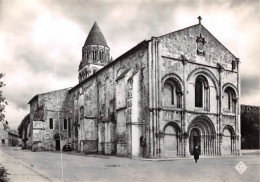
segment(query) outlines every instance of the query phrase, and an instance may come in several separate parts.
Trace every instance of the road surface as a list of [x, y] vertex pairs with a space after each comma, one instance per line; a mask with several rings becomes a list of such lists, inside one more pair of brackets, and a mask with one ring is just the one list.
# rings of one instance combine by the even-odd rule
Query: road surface
[[[62, 155], [58, 152], [32, 152], [28, 150], [21, 150], [20, 148], [0, 147], [0, 163], [7, 168], [8, 172], [11, 173], [10, 178], [15, 177], [15, 182], [19, 182], [24, 180], [28, 182], [32, 181], [36, 182], [41, 181], [54, 181], [77, 182], [89, 182], [94, 181], [99, 182], [103, 181], [124, 182], [136, 182], [147, 181], [152, 182], [167, 181], [171, 182], [175, 181], [196, 182], [202, 181], [209, 182], [234, 182], [238, 181], [245, 182], [260, 182], [260, 167], [259, 151], [254, 153], [248, 153], [248, 155], [228, 157], [203, 158], [199, 159], [198, 163], [194, 163], [193, 158], [185, 159], [175, 159], [166, 161], [160, 160], [137, 160], [112, 156], [94, 155], [80, 155], [63, 153]], [[18, 167], [22, 172], [30, 174], [35, 179], [26, 178], [26, 174], [25, 176], [15, 174], [15, 172], [11, 167], [14, 166]], [[248, 167], [242, 175], [234, 168], [241, 161]]]

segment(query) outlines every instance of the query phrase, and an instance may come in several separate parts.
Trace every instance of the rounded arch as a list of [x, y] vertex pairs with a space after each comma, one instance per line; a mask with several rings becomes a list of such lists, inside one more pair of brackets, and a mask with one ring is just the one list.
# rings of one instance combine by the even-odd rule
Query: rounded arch
[[110, 76], [112, 76], [108, 73], [106, 73], [103, 78], [102, 82], [103, 82], [104, 85], [107, 79], [110, 80]]
[[231, 84], [227, 84], [227, 86], [226, 84], [224, 88], [223, 86], [222, 93], [222, 103], [224, 112], [229, 112], [234, 113], [236, 112], [237, 102], [237, 95], [236, 88]]
[[180, 90], [178, 91], [183, 92], [184, 88], [184, 84], [182, 80], [178, 75], [171, 73], [172, 74], [168, 74], [163, 77], [161, 81], [161, 86], [162, 90], [163, 90], [165, 82], [168, 80], [172, 80], [177, 86]]
[[163, 144], [163, 152], [165, 157], [177, 157], [178, 155], [178, 133], [180, 132], [180, 128], [177, 123], [173, 122], [169, 122], [164, 126], [163, 133], [164, 131]]
[[223, 92], [228, 88], [231, 88], [235, 94], [236, 98], [238, 95], [238, 91], [236, 87], [231, 83], [227, 83], [223, 85], [222, 90], [222, 94], [223, 96]]
[[117, 78], [122, 74], [124, 70], [123, 67], [121, 67], [117, 70], [116, 74], [116, 78]]
[[61, 140], [59, 139], [63, 140], [64, 138], [63, 134], [61, 133], [56, 133], [53, 135], [53, 139], [56, 140]]
[[234, 136], [235, 135], [235, 131], [233, 127], [231, 125], [227, 125], [223, 128], [222, 133], [223, 135], [224, 133], [224, 132], [226, 129], [230, 131], [231, 135]]
[[203, 82], [205, 87], [209, 87], [209, 83], [207, 78], [203, 75], [199, 74], [196, 78], [195, 80], [195, 84], [197, 81], [202, 82]]
[[181, 128], [180, 127], [176, 122], [172, 121], [168, 122], [163, 128], [163, 132], [165, 132], [166, 128], [169, 126], [171, 126], [175, 128], [177, 133], [180, 133], [181, 132]]
[[191, 78], [195, 77], [195, 78], [200, 75], [203, 75], [204, 77], [207, 76], [212, 82], [217, 91], [218, 94], [219, 89], [218, 85], [218, 81], [214, 74], [209, 70], [205, 68], [197, 68], [192, 71], [190, 73], [187, 78], [187, 83], [190, 83], [188, 82], [192, 79]]
[[[210, 118], [204, 115], [200, 115], [200, 116], [195, 117], [191, 122], [188, 127], [189, 145], [189, 151], [191, 155], [192, 155], [196, 146], [199, 146], [199, 149], [202, 155], [212, 155], [216, 154], [216, 151], [214, 151], [215, 146], [216, 135], [216, 131], [214, 123], [212, 122]], [[195, 131], [200, 131], [198, 132], [193, 132]]]
[[215, 126], [209, 117], [208, 117], [204, 115], [200, 116], [198, 116], [194, 118], [191, 122], [188, 127], [188, 132], [190, 133], [193, 128], [197, 128], [205, 135], [211, 135], [216, 134]]

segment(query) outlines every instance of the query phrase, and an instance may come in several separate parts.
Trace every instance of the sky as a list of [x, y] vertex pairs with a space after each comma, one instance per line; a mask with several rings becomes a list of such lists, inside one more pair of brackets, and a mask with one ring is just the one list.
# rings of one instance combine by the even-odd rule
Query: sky
[[260, 106], [260, 32], [260, 6], [257, 0], [177, 0], [107, 0], [0, 0], [0, 72], [5, 73], [4, 81], [7, 86], [2, 90], [8, 102], [6, 109], [6, 118], [11, 128], [16, 129], [21, 121], [30, 111], [28, 103], [31, 98], [37, 94], [59, 89], [75, 86], [78, 82], [78, 68], [81, 58], [81, 49], [93, 24], [96, 20], [111, 50], [111, 54], [114, 59], [145, 39], [149, 40], [152, 36], [158, 36], [178, 30], [198, 23], [198, 16], [202, 16], [202, 23], [211, 33], [241, 61], [240, 67], [241, 73], [241, 104], [256, 105]]

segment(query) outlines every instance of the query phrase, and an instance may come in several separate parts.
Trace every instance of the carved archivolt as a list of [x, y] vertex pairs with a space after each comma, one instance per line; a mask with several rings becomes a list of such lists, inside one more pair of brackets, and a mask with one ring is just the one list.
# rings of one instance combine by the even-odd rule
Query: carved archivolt
[[187, 83], [189, 83], [189, 81], [194, 77], [198, 77], [196, 76], [201, 75], [205, 76], [211, 80], [214, 85], [215, 89], [216, 88], [218, 94], [219, 92], [218, 81], [214, 74], [209, 70], [205, 68], [197, 68], [195, 69], [191, 72], [190, 73], [187, 78]]
[[238, 91], [236, 87], [231, 83], [227, 83], [223, 85], [222, 90], [222, 94], [223, 96], [223, 92], [224, 92], [226, 88], [231, 87], [235, 93], [236, 97], [238, 97]]
[[183, 90], [184, 86], [182, 85], [184, 85], [183, 81], [181, 79], [178, 75], [171, 73], [172, 74], [168, 74], [163, 77], [161, 83], [161, 87], [162, 91], [164, 89], [164, 85], [165, 83], [168, 79], [172, 79], [176, 84], [180, 92], [183, 92], [184, 88]]

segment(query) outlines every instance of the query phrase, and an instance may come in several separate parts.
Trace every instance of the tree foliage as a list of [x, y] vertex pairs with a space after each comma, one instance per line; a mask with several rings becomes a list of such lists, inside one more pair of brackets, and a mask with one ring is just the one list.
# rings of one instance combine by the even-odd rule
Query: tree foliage
[[[27, 136], [27, 128], [30, 121], [30, 116], [28, 113], [21, 122], [19, 126], [18, 127], [18, 131], [19, 137], [23, 139], [22, 136], [24, 130], [25, 132], [25, 137]], [[23, 138], [25, 139], [27, 138], [25, 138]]]
[[260, 130], [259, 119], [259, 111], [255, 111], [257, 112], [242, 112], [241, 115], [241, 126], [242, 144], [242, 148], [251, 148], [249, 149], [255, 148], [259, 148], [259, 134]]
[[7, 121], [5, 121], [5, 108], [8, 103], [7, 103], [6, 99], [3, 95], [3, 93], [2, 89], [5, 85], [5, 84], [2, 80], [4, 76], [4, 74], [2, 73], [0, 73], [0, 121], [4, 122], [4, 120], [7, 124]]

